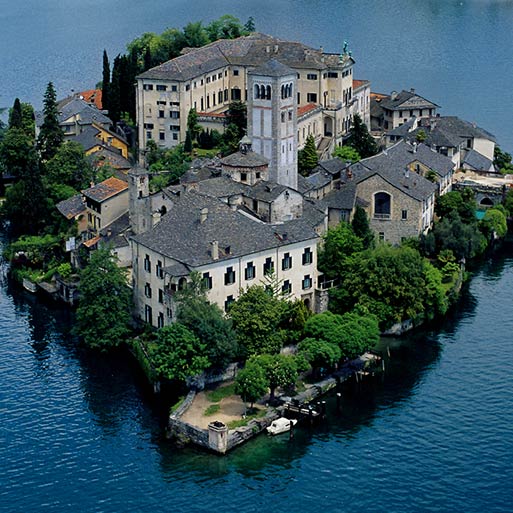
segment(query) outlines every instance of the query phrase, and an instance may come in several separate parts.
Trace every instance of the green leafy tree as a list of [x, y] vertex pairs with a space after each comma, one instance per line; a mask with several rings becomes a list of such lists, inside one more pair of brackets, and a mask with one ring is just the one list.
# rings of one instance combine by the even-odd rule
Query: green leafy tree
[[218, 19], [211, 22], [206, 28], [209, 40], [214, 41], [220, 39], [233, 39], [239, 37], [245, 33], [244, 25], [242, 26], [239, 19], [231, 15], [225, 14]]
[[513, 173], [513, 169], [512, 158], [511, 154], [502, 150], [497, 144], [494, 149], [494, 165], [500, 172], [504, 174], [508, 174]]
[[148, 346], [149, 355], [159, 375], [169, 380], [184, 381], [188, 378], [199, 374], [209, 367], [210, 363], [206, 354], [206, 347], [191, 330], [179, 323], [174, 323], [158, 330], [157, 334], [156, 341]]
[[127, 284], [126, 271], [118, 266], [114, 257], [108, 248], [100, 248], [92, 253], [89, 261], [80, 273], [80, 281], [79, 285], [80, 301], [77, 311], [76, 331], [88, 346], [104, 350], [120, 345], [130, 333], [129, 325], [131, 318], [131, 294]]
[[187, 129], [190, 134], [191, 140], [193, 141], [197, 140], [199, 134], [202, 130], [201, 126], [198, 122], [198, 114], [195, 108], [193, 106], [189, 111], [187, 119]]
[[416, 141], [420, 143], [424, 142], [427, 138], [427, 134], [426, 133], [423, 129], [419, 129], [416, 134]]
[[359, 153], [352, 147], [348, 145], [342, 146], [337, 146], [333, 152], [332, 156], [340, 159], [345, 162], [349, 162], [354, 163], [360, 161], [361, 157]]
[[506, 210], [507, 213], [510, 217], [513, 216], [513, 188], [510, 188], [507, 192], [505, 197], [504, 200], [504, 206]]
[[340, 337], [337, 342], [341, 350], [342, 358], [347, 358], [352, 359], [361, 355], [375, 346], [379, 341], [380, 330], [377, 318], [370, 314], [360, 315], [354, 312], [349, 312], [342, 315], [340, 321]]
[[435, 212], [438, 217], [443, 218], [452, 213], [457, 213], [463, 222], [469, 224], [477, 224], [475, 213], [477, 206], [474, 197], [473, 191], [469, 189], [465, 189], [464, 191], [451, 191], [437, 198], [435, 204]]
[[43, 109], [44, 120], [41, 126], [38, 141], [38, 147], [43, 162], [50, 160], [56, 153], [65, 138], [59, 125], [56, 93], [52, 82], [49, 82], [44, 96]]
[[353, 218], [351, 222], [351, 226], [355, 235], [361, 239], [363, 245], [363, 249], [373, 248], [375, 244], [375, 238], [374, 233], [370, 227], [369, 221], [367, 215], [365, 211], [361, 206], [357, 205], [355, 211]]
[[505, 213], [498, 208], [489, 208], [485, 213], [484, 217], [479, 224], [480, 225], [480, 229], [486, 237], [490, 240], [496, 237], [502, 238], [506, 235], [507, 231], [507, 221]]
[[322, 243], [318, 252], [318, 268], [330, 279], [337, 278], [345, 268], [347, 259], [355, 253], [362, 251], [364, 247], [363, 242], [354, 232], [350, 224], [343, 221], [336, 227], [331, 228], [324, 234]]
[[304, 176], [308, 176], [311, 172], [318, 164], [318, 156], [314, 138], [312, 134], [308, 135], [304, 145], [303, 149], [299, 150], [298, 155], [298, 171]]
[[297, 365], [294, 356], [290, 355], [277, 354], [273, 355], [267, 354], [263, 354], [250, 358], [251, 362], [261, 366], [264, 370], [267, 381], [267, 385], [270, 390], [270, 400], [272, 401], [275, 397], [275, 392], [278, 387], [285, 388], [289, 388], [294, 385], [298, 377]]
[[349, 136], [347, 140], [347, 144], [355, 149], [362, 158], [367, 158], [376, 154], [378, 150], [375, 140], [368, 131], [367, 127], [358, 114], [354, 114], [352, 125], [349, 132]]
[[93, 178], [93, 172], [92, 167], [86, 156], [82, 145], [74, 141], [67, 141], [60, 146], [54, 156], [45, 164], [45, 177], [48, 182], [57, 184], [66, 185], [76, 190], [80, 190], [87, 187]]
[[251, 360], [246, 363], [246, 366], [238, 374], [236, 378], [236, 393], [240, 395], [243, 400], [251, 403], [251, 408], [253, 408], [254, 403], [259, 399], [265, 395], [268, 389], [268, 382], [265, 373], [264, 368], [260, 365]]
[[251, 286], [230, 306], [229, 314], [238, 337], [239, 346], [243, 355], [248, 356], [266, 353], [271, 354], [280, 352], [285, 336], [279, 328], [286, 310], [286, 302], [274, 296], [262, 286]]
[[337, 344], [323, 340], [319, 340], [312, 338], [306, 338], [298, 344], [298, 354], [304, 357], [307, 362], [311, 365], [316, 374], [322, 368], [332, 368], [340, 361], [342, 354], [340, 348]]
[[206, 347], [206, 355], [214, 368], [223, 369], [236, 358], [238, 351], [237, 335], [233, 329], [231, 320], [225, 317], [218, 306], [209, 302], [204, 291], [204, 287], [198, 286], [191, 290], [187, 286], [187, 293], [178, 295], [178, 305], [177, 320], [193, 332]]
[[29, 178], [33, 175], [34, 171], [39, 165], [37, 153], [35, 149], [33, 139], [25, 133], [25, 131], [21, 128], [14, 127], [7, 130], [0, 147], [0, 160], [5, 170], [18, 178]]

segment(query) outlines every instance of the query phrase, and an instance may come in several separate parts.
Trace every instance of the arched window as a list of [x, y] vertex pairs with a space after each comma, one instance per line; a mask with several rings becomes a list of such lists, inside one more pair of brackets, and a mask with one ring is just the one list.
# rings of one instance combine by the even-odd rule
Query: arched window
[[269, 84], [266, 88], [266, 99], [269, 100], [271, 99], [271, 87]]
[[391, 212], [391, 197], [389, 193], [383, 192], [379, 192], [374, 195], [374, 218], [379, 219], [389, 219]]
[[259, 98], [264, 99], [265, 99], [265, 86], [261, 85], [260, 88]]
[[259, 85], [256, 84], [254, 87], [254, 99], [259, 99], [260, 96]]
[[281, 88], [281, 99], [287, 98], [286, 97], [286, 86], [282, 85]]
[[187, 282], [186, 278], [183, 277], [179, 279], [178, 284], [178, 290], [184, 290], [187, 284]]
[[494, 205], [493, 201], [489, 198], [488, 197], [485, 197], [480, 201], [480, 205], [484, 207], [490, 207]]

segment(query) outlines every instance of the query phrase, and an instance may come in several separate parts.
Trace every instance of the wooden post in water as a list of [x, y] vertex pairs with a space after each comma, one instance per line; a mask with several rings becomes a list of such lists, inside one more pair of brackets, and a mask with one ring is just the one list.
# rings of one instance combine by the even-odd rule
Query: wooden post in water
[[289, 440], [292, 440], [294, 437], [294, 423], [289, 419], [290, 424], [289, 435]]
[[326, 402], [324, 399], [321, 404], [321, 408], [323, 420], [324, 419], [326, 418]]
[[337, 412], [340, 412], [341, 406], [341, 394], [342, 393], [338, 392], [336, 394], [336, 406]]

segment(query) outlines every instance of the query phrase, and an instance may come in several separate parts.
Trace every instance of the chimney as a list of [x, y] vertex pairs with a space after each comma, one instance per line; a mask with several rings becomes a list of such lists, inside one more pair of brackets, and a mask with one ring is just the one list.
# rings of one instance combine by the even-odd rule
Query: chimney
[[409, 178], [410, 174], [410, 171], [408, 167], [406, 166], [405, 170], [404, 171], [404, 176], [405, 178]]
[[266, 53], [270, 53], [271, 50], [269, 45], [267, 45], [266, 48]]
[[200, 222], [201, 224], [205, 223], [208, 217], [208, 208], [202, 208], [200, 212]]
[[415, 88], [411, 88], [410, 91], [412, 94], [415, 94]]
[[397, 98], [398, 94], [396, 91], [392, 91], [390, 96], [391, 100], [395, 100]]
[[275, 46], [274, 44], [274, 53], [278, 53], [279, 47], [280, 46], [276, 44]]
[[211, 256], [213, 260], [218, 260], [219, 258], [219, 248], [218, 241], [212, 241], [211, 244]]
[[417, 151], [417, 142], [414, 141], [412, 144], [413, 150], [414, 155]]

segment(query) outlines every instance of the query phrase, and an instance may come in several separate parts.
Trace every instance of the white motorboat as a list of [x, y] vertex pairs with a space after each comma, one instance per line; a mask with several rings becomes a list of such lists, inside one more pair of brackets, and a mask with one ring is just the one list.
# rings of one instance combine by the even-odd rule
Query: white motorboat
[[292, 427], [296, 425], [298, 419], [289, 419], [282, 417], [273, 421], [267, 428], [267, 432], [272, 435], [275, 435], [289, 431]]

